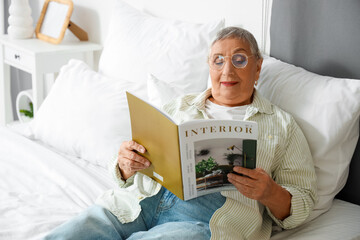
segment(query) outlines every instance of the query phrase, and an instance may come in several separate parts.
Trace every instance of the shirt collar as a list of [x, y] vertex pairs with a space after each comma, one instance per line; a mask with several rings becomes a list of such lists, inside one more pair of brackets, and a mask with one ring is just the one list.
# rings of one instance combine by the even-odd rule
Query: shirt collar
[[272, 106], [272, 102], [271, 104], [270, 101], [261, 96], [261, 95], [255, 88], [254, 93], [253, 102], [250, 104], [248, 109], [251, 108], [257, 109], [258, 112], [266, 114], [273, 114]]
[[[272, 105], [268, 100], [261, 96], [261, 95], [255, 88], [254, 93], [254, 95], [252, 103], [249, 106], [246, 111], [245, 119], [247, 119], [252, 116], [256, 114], [258, 112], [266, 114], [271, 114], [273, 113], [272, 109]], [[199, 110], [202, 112], [205, 112], [205, 103], [207, 99], [211, 96], [211, 88], [209, 88], [187, 103], [190, 105], [193, 105]]]

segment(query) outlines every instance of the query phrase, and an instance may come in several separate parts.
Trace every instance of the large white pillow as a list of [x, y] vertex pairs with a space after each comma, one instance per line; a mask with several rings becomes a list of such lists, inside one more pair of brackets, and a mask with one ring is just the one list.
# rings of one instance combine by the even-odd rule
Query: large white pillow
[[39, 140], [67, 154], [79, 157], [99, 165], [106, 166], [108, 160], [116, 154], [122, 141], [130, 139], [131, 135], [129, 116], [126, 97], [124, 90], [129, 90], [137, 93], [141, 95], [146, 95], [146, 91], [133, 83], [111, 79], [93, 71], [84, 62], [77, 60], [70, 60], [68, 64], [62, 67], [53, 87], [41, 106], [30, 125], [34, 138]]
[[316, 170], [318, 187], [319, 201], [315, 206], [315, 209], [308, 221], [314, 218], [329, 209], [335, 196], [342, 188], [346, 182], [348, 174], [348, 168], [358, 140], [359, 136], [360, 96], [360, 80], [344, 79], [322, 76], [307, 71], [301, 68], [280, 61], [273, 58], [265, 57], [262, 68], [259, 81], [258, 88], [261, 94], [273, 103], [288, 112], [292, 114], [304, 133], [308, 141], [312, 154]]
[[148, 101], [158, 108], [160, 108], [164, 105], [172, 100], [191, 92], [187, 92], [183, 89], [172, 85], [166, 82], [159, 79], [150, 73], [148, 76], [147, 83]]
[[99, 72], [109, 77], [124, 79], [141, 85], [146, 89], [147, 76], [150, 72], [160, 79], [163, 79], [175, 86], [184, 89], [188, 92], [193, 91], [201, 91], [206, 89], [208, 74], [207, 56], [210, 43], [217, 33], [224, 25], [224, 20], [220, 20], [205, 24], [197, 24], [174, 20], [163, 19], [151, 16], [136, 9], [121, 0], [116, 0], [109, 29], [109, 33], [106, 39], [99, 64]]

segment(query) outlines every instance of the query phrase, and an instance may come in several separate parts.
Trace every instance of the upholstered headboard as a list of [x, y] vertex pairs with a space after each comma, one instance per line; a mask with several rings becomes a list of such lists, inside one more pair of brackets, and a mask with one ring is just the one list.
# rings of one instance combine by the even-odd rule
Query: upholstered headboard
[[[281, 60], [304, 68], [309, 71], [319, 74], [341, 78], [345, 78], [360, 79], [360, 45], [360, 1], [356, 0], [341, 1], [335, 0], [305, 0], [301, 1], [295, 0], [273, 0], [273, 5], [271, 17], [271, 21], [270, 36], [271, 40], [270, 55]], [[360, 140], [359, 140], [351, 162], [349, 176], [346, 184], [342, 191], [337, 195], [337, 198], [360, 205], [360, 193], [359, 189], [360, 179]]]

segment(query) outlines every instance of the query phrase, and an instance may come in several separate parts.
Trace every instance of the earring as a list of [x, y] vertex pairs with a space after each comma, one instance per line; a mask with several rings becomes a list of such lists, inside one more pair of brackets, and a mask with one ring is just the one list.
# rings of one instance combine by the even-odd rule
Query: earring
[[258, 83], [258, 82], [256, 79], [255, 84], [256, 87]]

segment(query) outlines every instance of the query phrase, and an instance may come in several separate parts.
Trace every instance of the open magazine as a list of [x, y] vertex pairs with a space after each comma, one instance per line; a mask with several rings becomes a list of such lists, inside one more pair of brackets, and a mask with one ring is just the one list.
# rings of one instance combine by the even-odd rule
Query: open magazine
[[200, 120], [193, 120], [178, 124], [167, 114], [154, 106], [127, 92], [127, 97], [131, 119], [132, 139], [145, 147], [147, 151], [143, 156], [150, 160], [151, 166], [144, 170], [140, 171], [158, 182], [182, 200], [187, 200], [211, 193], [226, 190], [235, 190], [235, 188], [227, 179], [227, 174], [233, 171], [233, 166], [241, 166], [252, 169], [256, 167], [256, 151], [258, 131], [257, 122], [236, 120], [216, 120], [212, 119]]

